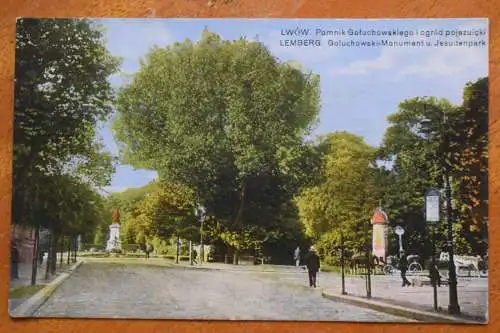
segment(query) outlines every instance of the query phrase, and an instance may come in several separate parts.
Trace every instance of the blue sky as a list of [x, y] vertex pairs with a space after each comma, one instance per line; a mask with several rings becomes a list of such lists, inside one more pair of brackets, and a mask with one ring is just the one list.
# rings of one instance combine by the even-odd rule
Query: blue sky
[[[329, 30], [347, 29], [380, 30], [395, 29], [417, 31], [451, 31], [482, 28], [487, 30], [488, 24], [487, 19], [439, 20], [286, 20], [197, 19], [99, 19], [106, 29], [107, 46], [111, 53], [123, 58], [121, 73], [110, 78], [111, 83], [117, 87], [124, 84], [126, 77], [139, 69], [139, 60], [154, 45], [163, 46], [189, 38], [194, 41], [198, 40], [205, 26], [225, 39], [236, 39], [242, 36], [262, 42], [281, 60], [294, 60], [321, 76], [321, 102], [320, 123], [314, 133], [319, 134], [337, 130], [345, 130], [364, 136], [368, 144], [379, 145], [387, 125], [386, 117], [397, 110], [398, 104], [404, 99], [419, 96], [434, 96], [447, 98], [454, 103], [460, 103], [464, 83], [488, 75], [488, 47], [362, 47], [328, 47], [328, 39], [339, 41], [339, 37], [327, 37], [315, 36], [316, 29]], [[127, 188], [143, 186], [157, 176], [155, 172], [134, 169], [126, 165], [120, 165], [107, 191], [121, 191]], [[295, 27], [310, 29], [310, 38], [322, 40], [322, 47], [288, 47], [279, 45], [281, 39], [308, 39], [303, 37], [286, 37], [281, 32]], [[436, 39], [451, 41], [459, 40], [464, 41], [488, 40], [487, 36], [429, 37], [414, 36], [410, 37], [389, 37], [390, 41], [413, 40], [417, 41], [423, 39], [434, 44]], [[110, 124], [103, 124], [100, 134], [111, 153], [118, 153], [110, 128]], [[374, 37], [344, 36], [342, 40], [352, 40], [379, 41], [385, 37]]]

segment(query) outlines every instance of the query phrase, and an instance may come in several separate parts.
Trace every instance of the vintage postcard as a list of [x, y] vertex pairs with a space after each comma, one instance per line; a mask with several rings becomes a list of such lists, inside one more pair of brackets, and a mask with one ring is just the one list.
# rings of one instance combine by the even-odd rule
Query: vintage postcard
[[488, 19], [306, 19], [132, 19], [18, 18], [16, 35], [12, 218], [9, 309], [12, 317], [45, 317], [308, 321], [488, 323]]

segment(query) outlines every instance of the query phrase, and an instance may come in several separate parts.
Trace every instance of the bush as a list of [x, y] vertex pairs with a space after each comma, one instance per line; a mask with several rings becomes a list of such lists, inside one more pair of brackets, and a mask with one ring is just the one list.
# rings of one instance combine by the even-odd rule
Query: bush
[[101, 244], [81, 244], [80, 246], [80, 250], [83, 251], [88, 251], [93, 248], [99, 250], [104, 250], [104, 246]]
[[81, 252], [77, 255], [80, 257], [97, 257], [95, 258], [104, 257], [109, 257], [110, 255], [109, 253], [105, 252]]
[[138, 253], [128, 252], [130, 253], [125, 253], [120, 255], [120, 257], [131, 258], [140, 258], [145, 257], [145, 253]]
[[327, 272], [339, 273], [341, 272], [341, 268], [340, 266], [326, 265], [322, 264], [320, 269], [322, 270], [320, 271]]
[[127, 253], [134, 252], [138, 252], [136, 251], [141, 250], [141, 246], [138, 244], [123, 244], [122, 247], [123, 251]]
[[[161, 255], [157, 257], [159, 257], [164, 259], [175, 260], [176, 260], [176, 255]], [[189, 261], [189, 256], [179, 256], [179, 261]]]

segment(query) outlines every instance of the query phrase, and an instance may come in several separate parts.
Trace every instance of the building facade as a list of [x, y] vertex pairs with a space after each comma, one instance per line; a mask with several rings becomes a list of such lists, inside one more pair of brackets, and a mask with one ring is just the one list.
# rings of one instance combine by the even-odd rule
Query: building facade
[[13, 224], [11, 227], [11, 237], [12, 241], [11, 245], [15, 244], [17, 249], [18, 253], [19, 264], [31, 264], [33, 259], [33, 254], [35, 243], [35, 229], [16, 225]]

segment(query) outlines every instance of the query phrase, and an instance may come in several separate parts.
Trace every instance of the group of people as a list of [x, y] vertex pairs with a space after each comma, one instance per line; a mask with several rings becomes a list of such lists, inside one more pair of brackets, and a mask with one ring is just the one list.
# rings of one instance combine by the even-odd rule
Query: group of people
[[294, 252], [294, 259], [297, 267], [299, 267], [301, 263], [307, 267], [309, 282], [309, 286], [316, 288], [317, 284], [317, 274], [320, 268], [320, 261], [319, 257], [316, 252], [314, 246], [311, 246], [309, 250], [306, 254], [301, 260], [300, 252], [300, 248], [298, 245]]
[[[311, 246], [309, 250], [305, 256], [301, 259], [300, 252], [300, 248], [298, 245], [294, 252], [294, 258], [296, 266], [298, 267], [302, 264], [307, 267], [309, 280], [309, 286], [316, 288], [317, 284], [317, 274], [320, 268], [320, 261], [319, 257], [316, 252], [314, 246]], [[407, 271], [409, 266], [406, 254], [403, 251], [400, 255], [399, 266], [401, 274], [402, 283], [402, 287], [412, 286], [412, 284], [406, 276]], [[437, 286], [441, 286], [441, 277], [438, 270], [436, 266], [431, 266], [429, 269], [430, 276], [432, 284], [436, 284]]]

